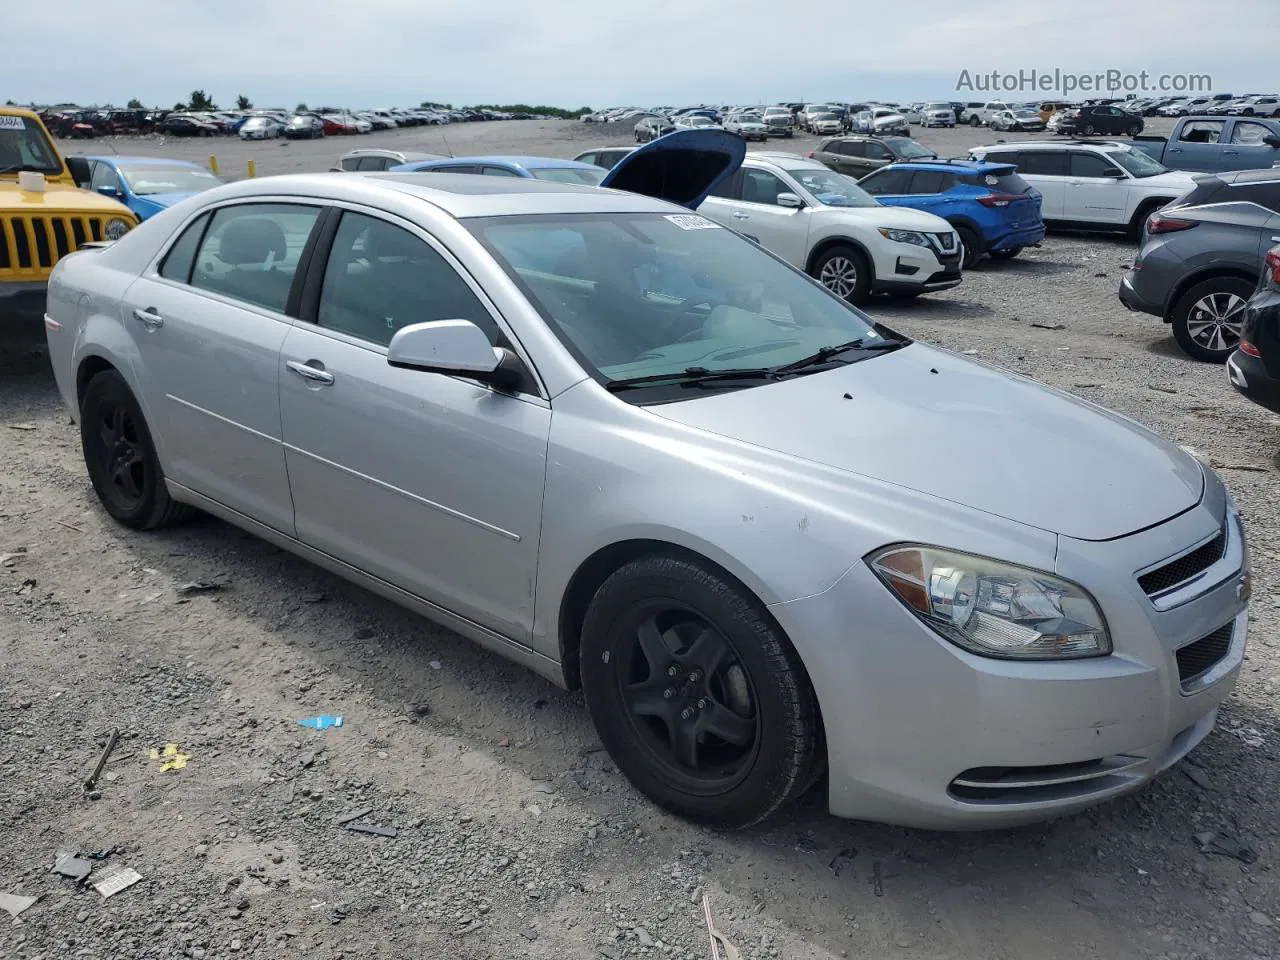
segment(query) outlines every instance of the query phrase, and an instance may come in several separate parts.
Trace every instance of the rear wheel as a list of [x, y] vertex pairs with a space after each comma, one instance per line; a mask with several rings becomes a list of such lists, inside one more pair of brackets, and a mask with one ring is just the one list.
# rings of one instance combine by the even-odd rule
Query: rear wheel
[[970, 116], [970, 125], [975, 128], [981, 125], [981, 119], [976, 115]]
[[187, 510], [170, 498], [150, 433], [138, 403], [123, 378], [113, 369], [96, 374], [85, 389], [80, 412], [80, 425], [83, 455], [92, 484], [107, 513], [123, 525], [136, 529], [151, 529], [169, 524], [179, 519]]
[[1224, 363], [1238, 345], [1248, 300], [1254, 290], [1254, 284], [1241, 278], [1228, 276], [1212, 278], [1192, 286], [1178, 301], [1172, 313], [1172, 331], [1179, 345], [1190, 357], [1207, 362]]
[[853, 246], [837, 245], [823, 252], [813, 263], [810, 274], [831, 292], [854, 304], [862, 304], [869, 298], [872, 278], [871, 269], [864, 255]]
[[1091, 124], [1084, 124], [1082, 131], [1083, 135], [1088, 136], [1093, 136], [1095, 132], [1095, 127]]
[[983, 255], [982, 243], [977, 233], [967, 226], [957, 226], [956, 230], [961, 244], [961, 264], [963, 269], [970, 269]]
[[1135, 137], [1139, 135], [1142, 129], [1141, 125], [1133, 124], [1128, 127], [1127, 131], [1128, 137]]
[[1019, 255], [1023, 249], [1021, 245], [1000, 250], [994, 250], [988, 251], [988, 255], [994, 260], [1003, 261], [1011, 260]]
[[584, 697], [602, 741], [623, 773], [654, 802], [689, 819], [742, 828], [760, 822], [798, 798], [813, 781], [821, 732], [816, 700], [798, 655], [755, 598], [714, 570], [691, 559], [656, 554], [633, 561], [607, 579], [589, 605], [583, 624], [581, 666]]

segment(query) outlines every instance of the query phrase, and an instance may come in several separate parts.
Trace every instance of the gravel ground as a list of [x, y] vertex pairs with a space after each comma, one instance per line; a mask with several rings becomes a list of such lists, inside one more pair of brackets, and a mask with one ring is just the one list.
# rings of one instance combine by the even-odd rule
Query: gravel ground
[[[1223, 959], [1280, 957], [1280, 740], [1274, 696], [1280, 691], [1280, 556], [1270, 551], [1280, 527], [1274, 495], [1280, 420], [1233, 394], [1221, 369], [1185, 359], [1157, 320], [1124, 312], [1114, 291], [1133, 250], [1123, 240], [1054, 236], [1016, 261], [978, 266], [957, 289], [909, 303], [873, 303], [870, 313], [913, 336], [1007, 367], [1131, 416], [1214, 459], [1243, 509], [1255, 552], [1255, 597], [1249, 658], [1216, 732], [1182, 765], [1140, 793], [1072, 818], [1014, 831], [947, 836], [831, 819], [818, 796], [767, 829], [723, 835], [668, 817], [637, 796], [600, 749], [580, 700], [444, 631], [216, 520], [142, 536], [115, 527], [95, 505], [72, 428], [40, 351], [10, 337], [0, 348], [0, 745], [0, 892], [41, 898], [0, 935], [0, 958], [450, 957], [455, 958], [706, 957], [699, 897], [709, 894], [719, 925], [745, 958]], [[383, 140], [430, 148], [441, 132], [416, 130], [341, 141], [246, 146], [234, 141], [114, 143], [121, 151], [195, 157], [216, 149], [226, 171], [254, 155], [260, 174], [326, 167], [342, 150]], [[446, 128], [453, 152], [542, 152], [566, 156], [622, 137], [576, 123], [525, 121]], [[108, 900], [49, 871], [59, 848], [103, 856], [94, 871], [127, 864], [145, 879]], [[1194, 835], [1220, 833], [1248, 844], [1255, 862], [1202, 853]], [[111, 728], [123, 737], [94, 795], [80, 791]], [[927, 132], [921, 139], [949, 153], [983, 141], [982, 131]], [[368, 806], [365, 822], [396, 829], [395, 838], [348, 831], [337, 821]], [[189, 761], [166, 773], [148, 751], [173, 742]], [[342, 714], [344, 726], [315, 732], [296, 721], [320, 714]], [[183, 593], [183, 585], [201, 580], [221, 589]]]

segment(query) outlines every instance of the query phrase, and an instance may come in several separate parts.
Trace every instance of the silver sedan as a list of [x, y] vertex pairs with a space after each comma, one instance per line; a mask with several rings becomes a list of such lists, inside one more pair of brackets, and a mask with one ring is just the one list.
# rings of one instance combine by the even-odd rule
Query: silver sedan
[[567, 687], [579, 687], [606, 748], [636, 787], [661, 805], [695, 820], [742, 827], [779, 812], [828, 772], [828, 805], [836, 815], [935, 828], [997, 827], [1066, 813], [1140, 787], [1207, 736], [1244, 657], [1249, 579], [1243, 530], [1229, 494], [1213, 471], [1136, 423], [1012, 374], [894, 334], [736, 232], [665, 201], [620, 191], [460, 174], [327, 174], [246, 180], [209, 191], [161, 213], [111, 246], [64, 257], [50, 279], [46, 328], [57, 385], [79, 425], [88, 474], [105, 510], [127, 528], [160, 528], [194, 507], [224, 519], [442, 623]]

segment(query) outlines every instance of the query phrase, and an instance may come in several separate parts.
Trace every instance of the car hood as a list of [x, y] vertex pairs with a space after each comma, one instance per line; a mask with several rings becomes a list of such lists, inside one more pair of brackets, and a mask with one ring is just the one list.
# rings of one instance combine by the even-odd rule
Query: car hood
[[133, 220], [131, 213], [122, 203], [97, 193], [68, 184], [46, 181], [45, 190], [37, 192], [20, 190], [16, 181], [0, 178], [0, 211], [12, 211], [35, 214], [63, 212], [104, 215], [117, 214]]
[[1165, 173], [1147, 177], [1137, 178], [1136, 182], [1143, 185], [1153, 187], [1174, 189], [1184, 193], [1196, 186], [1195, 178], [1198, 174], [1181, 171], [1172, 170]]
[[649, 407], [652, 414], [686, 426], [929, 495], [1064, 536], [1086, 540], [1107, 540], [1141, 530], [1190, 509], [1202, 498], [1204, 470], [1190, 455], [1133, 421], [1006, 371], [918, 343], [833, 370], [759, 387]]
[[680, 129], [657, 138], [634, 150], [616, 164], [602, 180], [600, 186], [646, 195], [695, 209], [721, 180], [733, 174], [741, 164], [746, 154], [746, 146], [742, 138], [721, 128], [709, 129]]
[[830, 211], [844, 216], [851, 215], [878, 228], [911, 230], [933, 232], [949, 232], [953, 229], [948, 222], [937, 215], [907, 207], [883, 205], [872, 207], [854, 207], [824, 206], [822, 211]]
[[135, 202], [139, 208], [149, 208], [151, 212], [156, 212], [174, 205], [195, 195], [194, 191], [179, 192], [152, 194], [135, 197]]

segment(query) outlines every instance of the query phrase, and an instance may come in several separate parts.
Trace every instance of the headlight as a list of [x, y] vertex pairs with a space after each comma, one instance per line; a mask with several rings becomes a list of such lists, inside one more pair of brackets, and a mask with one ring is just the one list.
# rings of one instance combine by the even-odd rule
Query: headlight
[[129, 222], [121, 218], [113, 218], [107, 221], [104, 230], [104, 235], [105, 239], [113, 241], [118, 240], [126, 234], [131, 226]]
[[1007, 659], [1075, 659], [1109, 654], [1113, 647], [1101, 612], [1092, 597], [1080, 587], [1052, 575], [990, 559], [925, 546], [895, 546], [866, 558], [873, 571], [914, 614], [947, 640], [977, 655]]
[[928, 247], [929, 242], [926, 236], [921, 232], [897, 229], [880, 228], [878, 232], [884, 237], [892, 241], [913, 244]]

